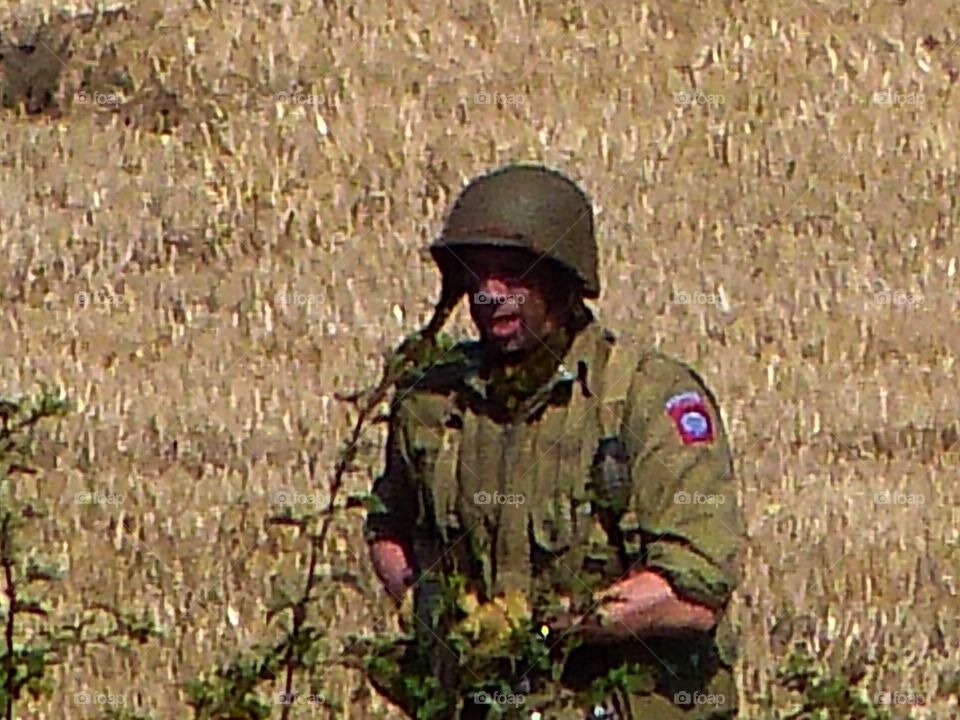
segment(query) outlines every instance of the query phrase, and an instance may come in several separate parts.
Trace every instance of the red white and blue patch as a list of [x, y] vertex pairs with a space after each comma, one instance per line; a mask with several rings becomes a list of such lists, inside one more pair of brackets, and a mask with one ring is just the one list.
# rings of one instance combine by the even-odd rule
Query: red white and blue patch
[[713, 428], [706, 402], [702, 396], [696, 391], [689, 391], [671, 397], [666, 403], [665, 408], [667, 413], [673, 420], [684, 444], [711, 442], [714, 438]]

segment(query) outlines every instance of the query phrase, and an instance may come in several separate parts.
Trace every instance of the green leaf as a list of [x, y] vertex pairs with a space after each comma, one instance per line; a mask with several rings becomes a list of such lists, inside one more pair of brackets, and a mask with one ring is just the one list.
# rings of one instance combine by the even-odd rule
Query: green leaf
[[371, 492], [355, 494], [349, 496], [346, 505], [347, 508], [363, 507], [368, 513], [375, 514], [388, 512], [388, 509], [379, 497]]

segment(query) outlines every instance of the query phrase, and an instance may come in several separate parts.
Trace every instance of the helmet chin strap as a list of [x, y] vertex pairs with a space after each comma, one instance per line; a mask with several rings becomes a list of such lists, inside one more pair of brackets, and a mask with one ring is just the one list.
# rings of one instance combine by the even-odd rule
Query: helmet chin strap
[[337, 399], [356, 404], [364, 415], [368, 413], [387, 396], [391, 389], [415, 364], [429, 346], [436, 344], [438, 334], [452, 313], [466, 289], [461, 279], [444, 273], [440, 298], [436, 304], [433, 315], [427, 325], [406, 337], [397, 348], [388, 355], [381, 379], [376, 385], [350, 394], [334, 394]]
[[[443, 275], [440, 297], [435, 306], [433, 314], [427, 325], [404, 340], [398, 350], [411, 362], [420, 357], [424, 348], [429, 345], [434, 345], [439, 333], [455, 309], [461, 298], [467, 290], [462, 278], [455, 274], [448, 273]], [[400, 377], [391, 379], [390, 385]]]
[[419, 333], [422, 339], [432, 342], [445, 324], [466, 292], [466, 285], [458, 273], [447, 273], [443, 275], [440, 297], [436, 303], [433, 315], [428, 323]]

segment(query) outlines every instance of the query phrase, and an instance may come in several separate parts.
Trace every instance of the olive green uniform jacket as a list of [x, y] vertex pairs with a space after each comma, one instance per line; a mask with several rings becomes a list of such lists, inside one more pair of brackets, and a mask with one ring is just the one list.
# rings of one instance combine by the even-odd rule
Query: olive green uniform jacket
[[[570, 341], [544, 352], [544, 377], [531, 370], [524, 378], [502, 381], [485, 364], [480, 343], [463, 343], [409, 387], [397, 390], [392, 410], [386, 468], [374, 489], [387, 511], [368, 516], [367, 539], [388, 536], [404, 540], [413, 548], [418, 572], [462, 573], [482, 598], [520, 588], [538, 609], [559, 593], [578, 597], [599, 591], [634, 569], [653, 569], [668, 580], [680, 596], [717, 610], [720, 620], [714, 632], [678, 638], [644, 637], [612, 646], [582, 646], [570, 656], [562, 680], [537, 681], [547, 692], [533, 693], [513, 717], [529, 717], [544, 696], [570, 697], [625, 661], [639, 663], [648, 675], [626, 696], [615, 698], [620, 716], [648, 719], [735, 717], [737, 699], [731, 669], [736, 653], [736, 634], [725, 610], [737, 582], [744, 533], [727, 439], [715, 400], [698, 376], [687, 366], [659, 353], [631, 348], [592, 321]], [[430, 619], [430, 583], [423, 574], [414, 589], [419, 627], [436, 636], [439, 653], [445, 646], [435, 618]], [[554, 704], [541, 710], [543, 718], [584, 718], [588, 708], [562, 709]], [[484, 713], [468, 708], [459, 717], [484, 717]], [[562, 364], [548, 361], [559, 353]], [[470, 667], [453, 668], [463, 675]]]

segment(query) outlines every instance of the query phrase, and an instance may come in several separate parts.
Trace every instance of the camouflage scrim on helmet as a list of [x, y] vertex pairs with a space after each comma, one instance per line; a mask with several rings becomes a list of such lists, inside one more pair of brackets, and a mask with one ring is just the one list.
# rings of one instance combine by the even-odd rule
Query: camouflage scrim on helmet
[[595, 299], [599, 295], [598, 258], [592, 205], [585, 193], [571, 180], [559, 172], [537, 165], [510, 165], [475, 179], [462, 192], [450, 212], [440, 238], [430, 246], [431, 252], [445, 277], [462, 274], [464, 268], [450, 252], [465, 246], [481, 246], [518, 248], [542, 255], [562, 265], [580, 281], [582, 296]]

